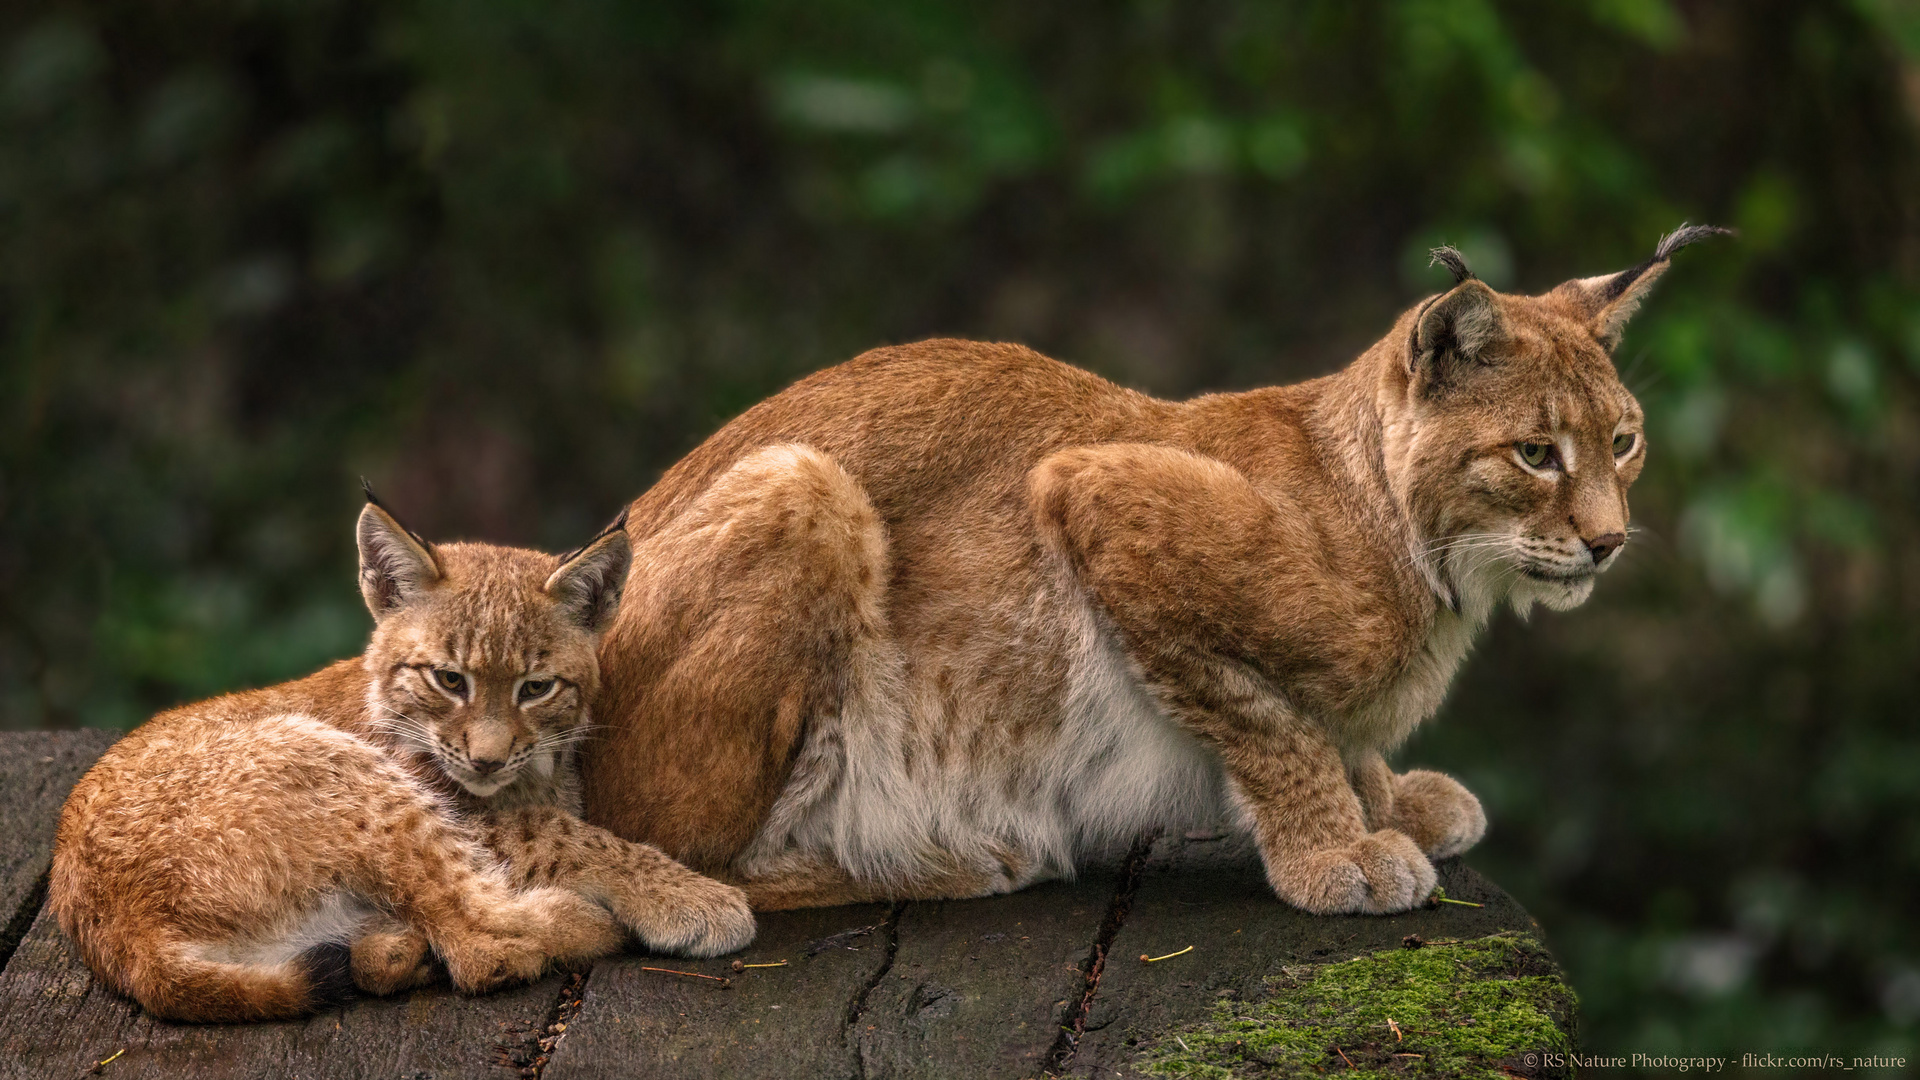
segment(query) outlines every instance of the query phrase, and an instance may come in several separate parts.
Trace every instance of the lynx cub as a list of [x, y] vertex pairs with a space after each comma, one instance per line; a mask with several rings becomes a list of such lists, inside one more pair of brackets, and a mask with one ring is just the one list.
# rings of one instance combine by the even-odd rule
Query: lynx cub
[[1432, 861], [1470, 848], [1486, 828], [1480, 802], [1455, 779], [1427, 770], [1393, 773], [1384, 758], [1436, 709], [1473, 639], [1499, 605], [1566, 609], [1582, 603], [1628, 541], [1628, 492], [1648, 453], [1642, 412], [1610, 361], [1626, 321], [1681, 246], [1723, 230], [1682, 227], [1639, 266], [1526, 296], [1495, 293], [1448, 248], [1435, 254], [1455, 272], [1454, 286], [1414, 307], [1346, 370], [1303, 383], [1173, 402], [1148, 398], [1017, 346], [941, 340], [877, 350], [808, 378], [730, 422], [629, 507], [635, 566], [626, 604], [602, 649], [605, 688], [594, 709], [606, 728], [585, 759], [588, 819], [742, 883], [759, 909], [885, 897], [958, 897], [1008, 891], [1057, 875], [1150, 825], [1236, 821], [1254, 838], [1277, 896], [1313, 913], [1395, 912], [1421, 902], [1436, 881]]
[[599, 677], [595, 645], [617, 610], [629, 562], [628, 541], [618, 524], [569, 557], [477, 544], [429, 545], [396, 521], [370, 494], [358, 526], [362, 593], [377, 622], [366, 654], [281, 686], [227, 696], [163, 713], [116, 744], [71, 793], [59, 827], [48, 903], [97, 975], [159, 1017], [230, 1022], [292, 1016], [310, 1011], [347, 979], [369, 993], [388, 994], [432, 978], [436, 954], [460, 991], [475, 992], [538, 975], [550, 962], [596, 957], [621, 947], [624, 927], [651, 948], [713, 956], [746, 945], [755, 928], [741, 892], [690, 871], [650, 846], [626, 842], [580, 821], [574, 754]]

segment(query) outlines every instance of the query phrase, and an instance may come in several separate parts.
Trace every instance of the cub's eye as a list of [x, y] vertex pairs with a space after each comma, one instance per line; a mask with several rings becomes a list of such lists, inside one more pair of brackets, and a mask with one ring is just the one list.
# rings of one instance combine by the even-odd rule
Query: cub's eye
[[543, 697], [554, 687], [554, 679], [531, 679], [522, 683], [519, 692], [520, 701], [531, 701]]
[[458, 694], [463, 693], [466, 687], [466, 679], [462, 673], [448, 669], [434, 669], [434, 675], [437, 683], [447, 691]]
[[1613, 453], [1617, 456], [1624, 456], [1633, 449], [1637, 441], [1637, 436], [1630, 432], [1616, 435], [1612, 444]]
[[1539, 468], [1546, 466], [1552, 457], [1552, 448], [1547, 444], [1523, 442], [1517, 448], [1522, 459], [1528, 466]]

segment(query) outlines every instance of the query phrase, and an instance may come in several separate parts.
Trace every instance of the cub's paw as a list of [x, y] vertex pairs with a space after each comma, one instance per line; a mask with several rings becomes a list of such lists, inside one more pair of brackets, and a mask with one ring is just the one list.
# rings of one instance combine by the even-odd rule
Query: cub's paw
[[1280, 860], [1280, 865], [1269, 864], [1269, 878], [1280, 898], [1313, 914], [1388, 913], [1409, 910], [1431, 894], [1437, 878], [1431, 862], [1410, 837], [1394, 829], [1375, 831], [1343, 847], [1323, 850]]
[[424, 935], [411, 928], [396, 924], [392, 927], [367, 933], [352, 943], [350, 969], [353, 982], [362, 991], [379, 997], [424, 984], [433, 978], [435, 971], [428, 954], [430, 945]]
[[596, 958], [617, 951], [624, 938], [612, 915], [602, 906], [564, 889], [542, 888], [519, 895], [513, 902], [488, 912], [489, 923], [459, 936], [441, 949], [455, 988], [465, 993], [480, 993], [513, 983], [529, 981], [542, 975], [551, 963]]
[[650, 949], [699, 957], [715, 956], [739, 950], [751, 942], [756, 934], [755, 921], [745, 893], [736, 888], [684, 869], [670, 881], [655, 882], [640, 894], [615, 905], [618, 916]]
[[1444, 774], [1429, 770], [1413, 770], [1394, 778], [1393, 809], [1394, 827], [1410, 836], [1431, 859], [1442, 859], [1465, 852], [1484, 836], [1487, 825], [1485, 813], [1478, 799], [1456, 780]]
[[560, 889], [538, 889], [527, 894], [527, 899], [538, 913], [534, 921], [521, 930], [522, 934], [535, 940], [538, 946], [549, 959], [563, 962], [598, 958], [618, 951], [624, 943], [624, 934], [612, 913], [605, 907], [574, 892]]
[[531, 938], [515, 936], [500, 937], [474, 933], [443, 947], [445, 960], [454, 989], [467, 994], [480, 994], [511, 984], [533, 980], [543, 974], [550, 958], [539, 942]]

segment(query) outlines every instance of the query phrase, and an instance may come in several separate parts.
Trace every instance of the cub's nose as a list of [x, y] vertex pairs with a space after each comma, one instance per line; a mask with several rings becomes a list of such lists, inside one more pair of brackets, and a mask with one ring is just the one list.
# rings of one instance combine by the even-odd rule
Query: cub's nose
[[1625, 533], [1615, 532], [1601, 535], [1585, 542], [1590, 553], [1593, 564], [1597, 567], [1626, 542]]
[[485, 759], [473, 759], [470, 763], [473, 770], [481, 776], [487, 776], [497, 771], [504, 766], [505, 762], [501, 760]]

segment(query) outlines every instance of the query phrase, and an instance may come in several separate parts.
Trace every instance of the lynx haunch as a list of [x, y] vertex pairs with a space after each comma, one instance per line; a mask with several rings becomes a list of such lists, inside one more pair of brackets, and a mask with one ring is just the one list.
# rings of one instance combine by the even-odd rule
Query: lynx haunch
[[1627, 492], [1648, 453], [1640, 409], [1609, 358], [1627, 320], [1678, 248], [1722, 229], [1682, 227], [1641, 266], [1527, 296], [1496, 294], [1442, 248], [1457, 284], [1406, 312], [1382, 339], [1342, 372], [1300, 384], [1170, 403], [1129, 391], [1020, 347], [940, 340], [874, 351], [808, 378], [730, 422], [629, 507], [634, 562], [627, 602], [601, 650], [606, 683], [595, 710], [607, 731], [584, 760], [588, 819], [742, 884], [758, 908], [998, 893], [1073, 871], [1075, 862], [1150, 825], [1235, 819], [1254, 837], [1277, 895], [1311, 912], [1393, 912], [1421, 902], [1436, 880], [1430, 860], [1466, 850], [1486, 828], [1479, 801], [1452, 778], [1426, 770], [1394, 774], [1382, 758], [1434, 712], [1476, 633], [1499, 605], [1577, 606], [1628, 540]]
[[737, 949], [753, 937], [753, 918], [740, 891], [692, 872], [648, 845], [630, 843], [580, 822], [575, 747], [600, 677], [594, 647], [618, 608], [630, 550], [617, 526], [569, 557], [477, 544], [429, 545], [371, 501], [360, 518], [361, 588], [377, 624], [366, 654], [281, 686], [223, 697], [162, 713], [113, 746], [71, 793], [58, 830], [48, 903], [96, 975], [158, 1016], [201, 1022], [299, 1016], [351, 982], [369, 993], [389, 994], [435, 977], [437, 955], [459, 990], [476, 992], [537, 975], [552, 962], [597, 957], [619, 948], [627, 931], [653, 947], [708, 956]]

